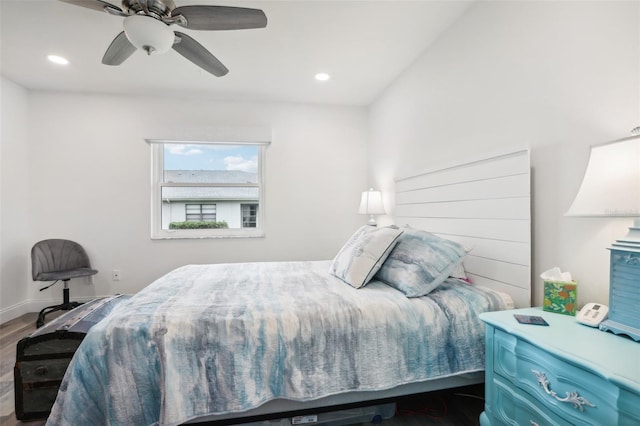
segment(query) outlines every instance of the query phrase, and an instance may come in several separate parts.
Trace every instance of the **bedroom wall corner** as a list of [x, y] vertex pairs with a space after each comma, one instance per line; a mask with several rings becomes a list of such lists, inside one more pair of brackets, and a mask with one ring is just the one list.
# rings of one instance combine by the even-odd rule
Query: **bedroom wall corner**
[[532, 269], [533, 305], [542, 304], [541, 272], [554, 266], [570, 271], [579, 282], [579, 306], [590, 301], [608, 302], [608, 246], [615, 238], [625, 234], [629, 221], [563, 217], [582, 180], [591, 145], [629, 136], [629, 131], [640, 123], [640, 1], [576, 2], [551, 1], [547, 2], [477, 2], [370, 106], [369, 171], [388, 198], [393, 197], [393, 178], [459, 159], [467, 160], [488, 152], [529, 147], [531, 155], [532, 177]]
[[1, 75], [0, 80], [0, 324], [12, 319], [28, 311], [27, 299], [28, 287], [31, 283], [29, 272], [29, 252], [31, 245], [28, 239], [29, 218], [29, 206], [26, 195], [28, 188], [28, 127], [27, 123], [29, 91]]

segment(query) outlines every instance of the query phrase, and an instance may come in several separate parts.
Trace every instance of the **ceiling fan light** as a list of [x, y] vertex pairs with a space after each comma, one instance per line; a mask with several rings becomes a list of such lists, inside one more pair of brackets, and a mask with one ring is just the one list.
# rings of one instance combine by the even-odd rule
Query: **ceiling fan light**
[[124, 31], [128, 39], [136, 48], [144, 50], [148, 54], [161, 54], [166, 52], [172, 47], [175, 37], [173, 32], [168, 25], [152, 17], [140, 15], [132, 15], [124, 18]]

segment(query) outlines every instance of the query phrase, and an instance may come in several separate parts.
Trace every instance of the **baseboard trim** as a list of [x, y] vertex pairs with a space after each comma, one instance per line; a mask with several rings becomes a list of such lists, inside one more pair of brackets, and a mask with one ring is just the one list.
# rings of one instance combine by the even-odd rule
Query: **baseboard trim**
[[[61, 299], [55, 298], [49, 299], [32, 299], [23, 301], [2, 309], [0, 309], [0, 325], [31, 312], [38, 312], [44, 308], [62, 303]], [[87, 302], [101, 296], [84, 296], [82, 297], [73, 297], [71, 301], [77, 301], [82, 303]]]
[[30, 301], [23, 301], [8, 307], [0, 309], [0, 324], [3, 324], [11, 320], [19, 317], [31, 311], [29, 309]]

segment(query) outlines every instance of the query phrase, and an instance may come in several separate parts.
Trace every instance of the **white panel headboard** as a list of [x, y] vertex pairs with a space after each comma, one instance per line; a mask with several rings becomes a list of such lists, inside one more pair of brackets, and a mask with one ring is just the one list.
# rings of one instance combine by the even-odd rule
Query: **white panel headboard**
[[531, 225], [530, 202], [530, 163], [528, 150], [521, 150], [445, 167], [440, 167], [395, 181], [395, 222], [400, 226], [406, 225], [431, 232], [445, 238], [457, 241], [472, 249], [463, 263], [468, 276], [474, 284], [492, 288], [511, 294], [517, 308], [531, 306]]

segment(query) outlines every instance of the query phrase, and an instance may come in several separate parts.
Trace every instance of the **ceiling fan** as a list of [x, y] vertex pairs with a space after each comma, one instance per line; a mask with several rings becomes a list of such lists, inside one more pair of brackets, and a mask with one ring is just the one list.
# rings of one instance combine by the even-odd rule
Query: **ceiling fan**
[[112, 15], [124, 17], [124, 30], [116, 36], [103, 56], [102, 63], [108, 65], [120, 65], [138, 49], [145, 51], [148, 55], [164, 53], [172, 48], [188, 60], [210, 73], [219, 77], [228, 74], [228, 69], [214, 55], [187, 34], [171, 30], [170, 25], [175, 24], [191, 30], [229, 30], [263, 28], [267, 26], [267, 18], [262, 10], [236, 7], [196, 5], [176, 7], [173, 0], [122, 0], [122, 8], [102, 0], [59, 0], [66, 3], [108, 13]]

